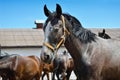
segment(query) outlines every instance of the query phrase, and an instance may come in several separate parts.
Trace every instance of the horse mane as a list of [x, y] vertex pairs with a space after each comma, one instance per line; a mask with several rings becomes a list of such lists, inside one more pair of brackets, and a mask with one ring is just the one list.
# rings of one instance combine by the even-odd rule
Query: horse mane
[[[95, 34], [89, 30], [86, 29], [82, 27], [82, 26], [78, 19], [73, 16], [71, 16], [71, 15], [67, 13], [63, 13], [62, 15], [71, 23], [72, 27], [72, 32], [75, 36], [79, 38], [79, 39], [82, 43], [86, 43], [90, 42], [95, 41], [96, 34]], [[45, 31], [46, 26], [49, 21], [53, 19], [50, 17], [49, 16], [45, 23], [43, 29]], [[54, 12], [51, 14], [53, 18], [55, 17], [56, 13], [57, 12]], [[53, 21], [55, 22], [51, 22], [53, 23], [57, 23], [57, 21]]]
[[72, 32], [75, 36], [79, 38], [79, 39], [82, 43], [86, 43], [90, 42], [95, 41], [96, 35], [95, 33], [91, 32], [91, 31], [86, 29], [82, 27], [81, 23], [78, 21], [80, 20], [78, 20], [73, 16], [72, 16], [69, 14], [67, 14], [63, 13], [63, 16], [71, 23], [72, 27]]

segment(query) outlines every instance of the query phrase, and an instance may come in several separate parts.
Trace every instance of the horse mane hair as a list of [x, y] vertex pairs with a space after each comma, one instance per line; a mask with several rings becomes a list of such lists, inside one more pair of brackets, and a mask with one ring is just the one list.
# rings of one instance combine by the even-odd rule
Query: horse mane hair
[[72, 16], [69, 14], [67, 14], [63, 13], [63, 16], [71, 23], [72, 27], [72, 32], [75, 36], [79, 38], [79, 39], [82, 43], [86, 43], [90, 42], [95, 41], [96, 35], [95, 33], [91, 32], [91, 31], [86, 29], [82, 27], [81, 23], [78, 21], [80, 20], [78, 20], [73, 16]]

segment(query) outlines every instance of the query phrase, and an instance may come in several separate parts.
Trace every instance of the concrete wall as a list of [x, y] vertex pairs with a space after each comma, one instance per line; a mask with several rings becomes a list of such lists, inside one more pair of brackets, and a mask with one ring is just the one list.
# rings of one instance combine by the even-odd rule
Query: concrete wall
[[[18, 54], [24, 56], [33, 55], [40, 56], [41, 50], [41, 48], [3, 48], [5, 49], [1, 49], [1, 52], [5, 53], [3, 52], [5, 52], [9, 54]], [[65, 49], [63, 46], [62, 48], [59, 49], [61, 50], [58, 50], [58, 53], [62, 53]]]

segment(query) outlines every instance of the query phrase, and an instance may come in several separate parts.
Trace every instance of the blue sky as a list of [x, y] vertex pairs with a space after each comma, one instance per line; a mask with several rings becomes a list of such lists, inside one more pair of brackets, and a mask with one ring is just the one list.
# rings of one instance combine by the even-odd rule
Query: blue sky
[[34, 21], [37, 20], [46, 20], [46, 16], [44, 15], [43, 8], [45, 3], [49, 9], [49, 10], [54, 11], [56, 8], [56, 3], [60, 4], [63, 12], [68, 13], [74, 16], [80, 21], [83, 26], [83, 27], [88, 28], [120, 28], [120, 0], [0, 0], [0, 28], [34, 28], [35, 26]]

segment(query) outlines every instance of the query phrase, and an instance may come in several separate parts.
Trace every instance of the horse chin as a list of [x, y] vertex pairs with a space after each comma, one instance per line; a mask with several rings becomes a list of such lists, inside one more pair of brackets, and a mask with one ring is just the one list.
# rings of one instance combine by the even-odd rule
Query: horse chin
[[48, 64], [51, 64], [52, 60], [45, 60], [44, 62]]

